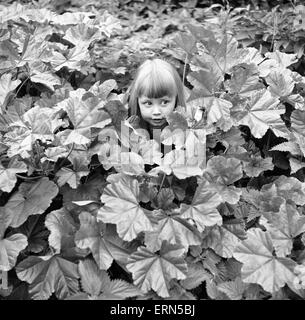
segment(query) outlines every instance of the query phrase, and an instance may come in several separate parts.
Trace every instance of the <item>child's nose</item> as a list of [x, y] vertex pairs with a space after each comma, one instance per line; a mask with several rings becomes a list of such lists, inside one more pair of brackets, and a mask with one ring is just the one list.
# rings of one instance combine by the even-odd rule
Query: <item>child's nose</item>
[[157, 115], [161, 114], [161, 110], [159, 105], [158, 104], [154, 104], [153, 109], [153, 115]]

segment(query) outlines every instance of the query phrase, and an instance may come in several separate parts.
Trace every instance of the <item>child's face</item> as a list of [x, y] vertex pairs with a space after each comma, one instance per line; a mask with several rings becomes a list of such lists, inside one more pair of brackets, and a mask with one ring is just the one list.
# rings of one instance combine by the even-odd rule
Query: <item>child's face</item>
[[140, 96], [138, 100], [139, 105], [141, 114], [143, 119], [149, 123], [153, 127], [162, 127], [166, 121], [165, 117], [173, 111], [175, 107], [176, 101], [176, 96], [164, 96], [160, 98], [149, 98], [145, 96]]

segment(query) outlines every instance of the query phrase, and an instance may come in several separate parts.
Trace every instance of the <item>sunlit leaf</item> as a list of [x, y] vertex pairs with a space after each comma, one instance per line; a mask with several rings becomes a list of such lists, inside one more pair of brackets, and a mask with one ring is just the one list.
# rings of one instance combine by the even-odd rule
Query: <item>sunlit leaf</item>
[[171, 212], [156, 211], [155, 216], [158, 218], [156, 227], [154, 226], [155, 231], [147, 232], [145, 234], [145, 242], [146, 246], [150, 251], [155, 252], [161, 249], [163, 240], [167, 241], [171, 244], [176, 244], [184, 247], [186, 251], [190, 245], [200, 245], [201, 241], [200, 235], [192, 225], [185, 220], [181, 218], [179, 213]]
[[134, 239], [141, 231], [152, 231], [153, 229], [151, 222], [148, 217], [145, 209], [141, 207], [138, 201], [139, 195], [139, 187], [137, 179], [126, 177], [117, 182], [109, 185], [105, 188], [100, 200], [106, 204], [98, 211], [97, 217], [98, 221], [102, 221], [105, 223], [113, 223], [117, 225], [118, 234], [123, 240], [130, 241]]
[[241, 270], [241, 274], [243, 282], [260, 284], [267, 292], [276, 292], [288, 282], [292, 282], [295, 276], [294, 275], [293, 270], [296, 264], [294, 261], [288, 258], [276, 257], [273, 253], [273, 244], [271, 236], [269, 232], [264, 232], [259, 229], [255, 228], [247, 231], [248, 238], [237, 245], [233, 254], [236, 259], [243, 263], [243, 266]]
[[73, 124], [74, 130], [68, 129], [64, 131], [65, 139], [64, 146], [74, 142], [78, 144], [85, 144], [90, 142], [91, 134], [91, 128], [103, 128], [112, 121], [109, 116], [105, 111], [99, 110], [97, 105], [89, 99], [84, 101], [76, 97], [71, 97], [59, 103], [58, 106], [64, 109], [67, 113], [70, 119]]
[[98, 28], [91, 26], [89, 26], [83, 23], [81, 23], [71, 27], [66, 31], [64, 38], [76, 46], [84, 47], [88, 47], [91, 42], [100, 38], [101, 34], [98, 32], [99, 30]]
[[76, 227], [77, 227], [75, 222], [71, 216], [68, 211], [63, 208], [52, 211], [48, 214], [45, 220], [45, 226], [49, 229], [50, 233], [49, 238], [48, 236], [49, 245], [52, 246], [56, 253], [60, 253], [62, 251], [69, 248], [74, 247], [74, 236], [76, 232]]
[[237, 203], [241, 194], [241, 190], [232, 185], [236, 181], [240, 179], [243, 176], [242, 171], [242, 164], [240, 160], [233, 158], [226, 158], [222, 156], [215, 156], [207, 162], [207, 166], [203, 176], [208, 180], [210, 184], [210, 188], [219, 194], [222, 199], [222, 202], [227, 202], [233, 204]]
[[29, 292], [33, 300], [47, 300], [54, 292], [58, 299], [64, 299], [78, 291], [78, 280], [79, 276], [77, 270], [77, 265], [69, 261], [64, 259], [58, 255], [46, 256], [41, 257], [37, 256], [30, 256], [17, 265], [16, 270], [18, 278], [29, 283]]
[[14, 234], [7, 238], [4, 238], [0, 239], [0, 270], [3, 271], [9, 271], [15, 266], [17, 258], [20, 252], [21, 251], [27, 247], [28, 243], [27, 238], [24, 234], [16, 233], [18, 234]]
[[244, 110], [240, 110], [240, 112], [237, 116], [236, 120], [238, 121], [238, 124], [242, 124], [248, 126], [251, 130], [254, 137], [258, 138], [262, 138], [268, 129], [272, 127], [278, 120], [282, 121], [280, 115], [285, 112], [285, 108], [279, 104], [278, 98], [273, 97], [268, 90], [263, 90], [257, 92], [251, 96]]
[[266, 184], [262, 187], [261, 192], [261, 193], [265, 193], [269, 191], [271, 188], [275, 188], [277, 196], [281, 197], [298, 205], [304, 205], [305, 203], [305, 183], [300, 182], [297, 178], [293, 177], [287, 177], [282, 175], [272, 183]]
[[229, 91], [229, 93], [234, 94], [238, 93], [241, 96], [245, 97], [249, 96], [254, 92], [262, 88], [262, 86], [259, 82], [259, 78], [257, 70], [255, 70], [255, 68], [246, 67], [242, 66], [237, 66], [237, 67], [233, 69], [233, 73], [230, 80], [228, 81], [226, 85]]
[[169, 281], [172, 279], [182, 280], [186, 278], [187, 266], [183, 258], [184, 249], [178, 246], [170, 245], [165, 242], [164, 241], [159, 255], [152, 252], [144, 247], [139, 247], [137, 251], [130, 256], [129, 262], [127, 265], [127, 269], [132, 273], [135, 285], [136, 285], [145, 293], [152, 289], [161, 297], [169, 297]]
[[125, 281], [121, 280], [110, 280], [110, 278], [106, 271], [99, 270], [96, 265], [92, 260], [87, 259], [79, 262], [78, 268], [81, 279], [81, 284], [84, 294], [79, 294], [69, 297], [68, 300], [119, 300], [130, 297], [134, 297], [143, 294], [140, 290], [131, 284]]
[[282, 97], [290, 95], [292, 93], [294, 86], [294, 82], [290, 75], [290, 73], [288, 69], [284, 70], [278, 71], [273, 71], [269, 73], [268, 77], [266, 77], [266, 81], [269, 86], [269, 91], [270, 89], [271, 94], [277, 97]]
[[247, 287], [247, 284], [243, 283], [240, 277], [238, 277], [233, 281], [223, 282], [217, 286], [220, 291], [224, 293], [232, 300], [241, 300], [244, 292]]
[[251, 157], [249, 162], [244, 162], [243, 165], [243, 169], [248, 176], [251, 177], [256, 177], [260, 175], [260, 173], [269, 170], [273, 170], [274, 166], [272, 162], [272, 158], [271, 157], [263, 158], [259, 156], [253, 156], [255, 157]]
[[11, 191], [14, 187], [17, 181], [16, 173], [25, 172], [27, 171], [27, 167], [24, 162], [21, 162], [14, 158], [12, 159], [11, 159], [7, 167], [5, 168], [0, 164], [0, 189], [6, 192], [11, 192]]
[[197, 188], [195, 193], [191, 204], [187, 205], [183, 203], [181, 206], [181, 217], [188, 219], [193, 219], [195, 222], [199, 231], [204, 231], [205, 227], [222, 224], [222, 218], [217, 209], [216, 208], [221, 202], [221, 198], [219, 194], [215, 191], [211, 189], [210, 184], [204, 179]]
[[99, 268], [103, 270], [108, 270], [114, 259], [125, 264], [129, 256], [133, 251], [135, 247], [131, 244], [125, 243], [117, 237], [115, 232], [113, 231], [111, 227], [102, 224], [101, 222], [97, 224], [96, 218], [87, 212], [82, 212], [79, 217], [80, 221], [80, 228], [75, 235], [75, 242], [79, 248], [84, 249], [89, 248]]
[[13, 227], [17, 227], [26, 221], [29, 215], [41, 214], [50, 206], [52, 199], [58, 194], [58, 189], [55, 183], [51, 181], [46, 177], [44, 177], [35, 182], [24, 182], [20, 185], [18, 189], [9, 199], [4, 208], [5, 210], [10, 216], [11, 221], [10, 224]]
[[5, 74], [1, 76], [0, 81], [0, 105], [3, 105], [5, 101], [6, 98], [10, 92], [16, 89], [16, 88], [21, 82], [19, 79], [15, 80], [12, 81], [12, 75], [10, 74]]
[[[203, 239], [202, 247], [207, 248], [211, 248], [219, 255], [226, 258], [232, 258], [234, 250], [240, 241], [239, 237], [242, 235], [245, 239], [245, 235], [244, 226], [240, 226], [237, 224], [226, 224], [222, 226], [216, 226], [212, 228], [209, 232], [208, 236]], [[241, 231], [243, 233], [240, 235]], [[242, 228], [242, 230], [239, 229]]]
[[301, 216], [295, 207], [289, 204], [282, 204], [278, 213], [267, 213], [263, 215], [268, 219], [268, 223], [266, 226], [271, 235], [273, 244], [275, 248], [278, 257], [284, 257], [291, 253], [294, 238], [305, 231], [305, 216]]

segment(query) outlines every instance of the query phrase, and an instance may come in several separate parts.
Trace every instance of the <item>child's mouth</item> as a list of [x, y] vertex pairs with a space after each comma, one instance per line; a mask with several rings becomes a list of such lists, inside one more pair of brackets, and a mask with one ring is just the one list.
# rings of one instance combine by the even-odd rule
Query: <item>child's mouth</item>
[[162, 124], [164, 121], [164, 119], [152, 119], [153, 124]]

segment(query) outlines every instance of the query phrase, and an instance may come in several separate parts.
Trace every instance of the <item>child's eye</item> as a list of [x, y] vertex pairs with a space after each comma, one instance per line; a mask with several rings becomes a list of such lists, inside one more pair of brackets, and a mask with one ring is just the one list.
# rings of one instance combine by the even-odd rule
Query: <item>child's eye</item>
[[161, 104], [162, 103], [164, 105], [168, 104], [170, 101], [168, 100], [162, 100]]
[[142, 104], [148, 106], [152, 105], [151, 101], [143, 101]]

